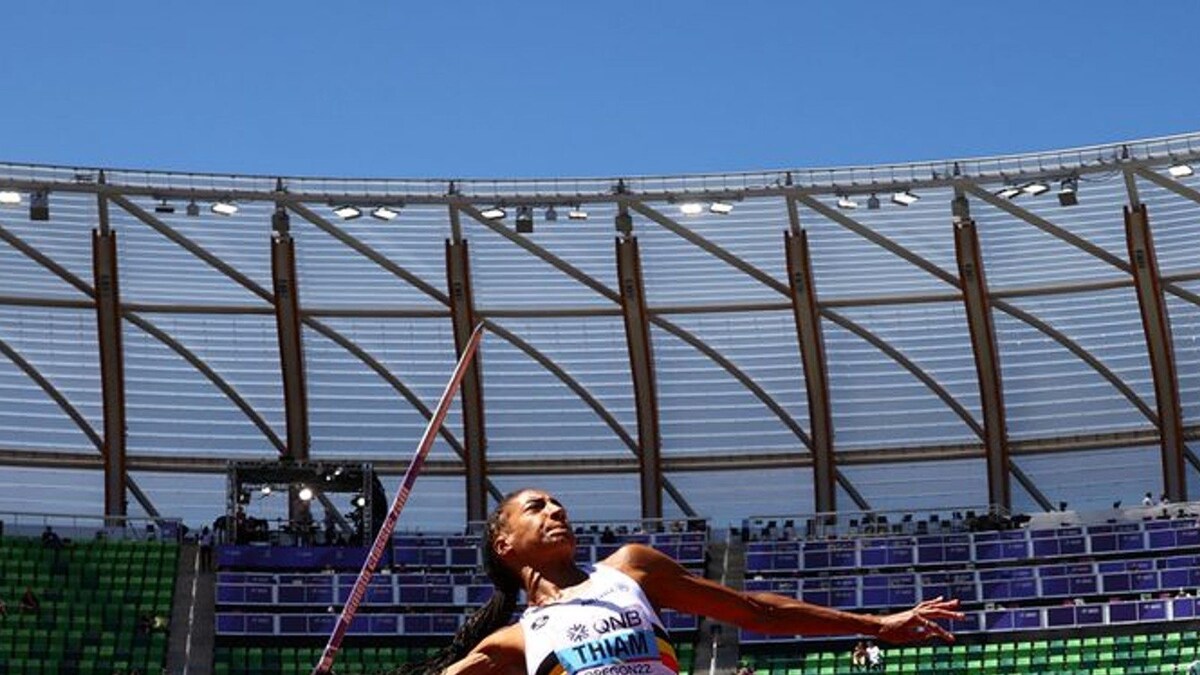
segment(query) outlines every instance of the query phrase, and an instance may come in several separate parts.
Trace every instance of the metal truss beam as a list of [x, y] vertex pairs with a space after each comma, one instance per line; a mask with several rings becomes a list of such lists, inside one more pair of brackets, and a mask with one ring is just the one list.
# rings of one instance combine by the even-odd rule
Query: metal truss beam
[[1184, 445], [1182, 417], [1167, 307], [1159, 279], [1157, 260], [1146, 205], [1124, 208], [1124, 217], [1126, 237], [1155, 389], [1160, 433], [1164, 493], [1172, 502], [1187, 501], [1187, 483], [1184, 471]]
[[987, 467], [989, 504], [1011, 510], [1010, 465], [1004, 400], [1002, 394], [1001, 373], [984, 266], [974, 222], [969, 217], [955, 220], [954, 227], [955, 248], [964, 304], [976, 368], [980, 393]]
[[[467, 518], [469, 522], [486, 520], [490, 510], [486, 495], [487, 453], [482, 376], [482, 353], [476, 353], [463, 378], [461, 388], [463, 435], [465, 442], [465, 465]], [[461, 357], [480, 319], [475, 315], [468, 243], [458, 235], [445, 242], [446, 270], [453, 332], [457, 359]], [[455, 235], [460, 232], [458, 212], [451, 206], [449, 213]]]
[[661, 442], [653, 351], [645, 304], [645, 294], [637, 238], [629, 236], [615, 238], [617, 270], [634, 394], [637, 412], [639, 470], [642, 517], [652, 519], [662, 518], [662, 481]]
[[[812, 468], [812, 459], [810, 454], [763, 451], [750, 447], [740, 454], [685, 454], [664, 456], [663, 465], [666, 472], [761, 470], [783, 468]], [[1158, 443], [1159, 435], [1156, 429], [1022, 441], [1010, 441], [1011, 456], [1063, 455], [1096, 450], [1130, 447]], [[876, 448], [841, 452], [838, 463], [843, 466], [865, 466], [964, 459], [982, 459], [985, 451], [982, 444], [917, 447]], [[101, 469], [103, 460], [98, 455], [0, 448], [0, 465], [89, 469]], [[558, 456], [539, 465], [538, 472], [550, 475], [581, 473], [637, 473], [638, 463], [635, 457], [570, 458]], [[171, 472], [225, 473], [227, 463], [224, 458], [193, 456], [132, 456], [128, 458], [130, 470]], [[526, 475], [530, 472], [529, 459], [494, 459], [489, 465], [490, 475]], [[426, 475], [461, 476], [464, 471], [460, 462], [430, 459], [423, 470]], [[407, 460], [383, 459], [372, 462], [380, 474], [402, 474], [407, 467]], [[1200, 427], [1186, 427], [1185, 438], [1200, 441]]]

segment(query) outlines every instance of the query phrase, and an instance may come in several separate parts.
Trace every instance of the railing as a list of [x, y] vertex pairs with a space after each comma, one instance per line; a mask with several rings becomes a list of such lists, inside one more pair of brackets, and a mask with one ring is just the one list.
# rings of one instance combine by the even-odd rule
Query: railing
[[49, 528], [60, 538], [125, 540], [138, 541], [182, 541], [184, 528], [181, 520], [176, 518], [159, 518], [56, 514], [33, 512], [0, 511], [0, 535], [7, 536], [39, 537]]

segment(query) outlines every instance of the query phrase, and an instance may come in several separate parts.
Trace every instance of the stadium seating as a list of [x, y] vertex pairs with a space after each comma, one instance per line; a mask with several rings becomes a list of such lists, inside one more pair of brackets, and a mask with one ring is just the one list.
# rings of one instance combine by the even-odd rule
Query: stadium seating
[[[884, 647], [886, 672], [917, 675], [922, 673], [986, 675], [1049, 673], [1076, 675], [1144, 675], [1181, 672], [1198, 657], [1197, 632], [1178, 632], [1109, 636], [1075, 637], [1020, 641], [999, 641], [986, 643], [898, 647]], [[801, 655], [776, 651], [743, 654], [742, 660], [751, 665], [757, 675], [836, 675], [855, 672], [850, 665], [850, 650], [848, 644], [845, 649], [816, 651]]]
[[[878, 536], [820, 541], [750, 542], [747, 547], [747, 589], [778, 592], [821, 604], [848, 609], [884, 610], [907, 607], [923, 599], [944, 596], [962, 599], [967, 618], [949, 625], [958, 633], [1061, 629], [1090, 626], [1193, 620], [1200, 612], [1192, 592], [1200, 586], [1200, 527], [1193, 517], [1125, 523], [929, 535]], [[794, 638], [762, 636], [742, 631], [744, 642], [785, 641]]]
[[[150, 630], [149, 623], [139, 628], [139, 622], [154, 616], [170, 617], [178, 550], [174, 543], [138, 542], [69, 542], [60, 547], [45, 547], [36, 539], [0, 538], [0, 596], [8, 604], [8, 615], [0, 618], [0, 673], [22, 674], [110, 675], [115, 669], [123, 672], [135, 667], [144, 672], [158, 672], [165, 663], [167, 636], [165, 629]], [[40, 599], [40, 610], [35, 614], [18, 612], [17, 602], [28, 585]]]
[[[217, 573], [215, 630], [218, 648], [213, 661], [216, 674], [299, 672], [315, 662], [325, 638], [331, 633], [339, 610], [351, 592], [365, 551], [361, 549], [260, 547], [220, 547], [217, 554], [223, 569]], [[491, 597], [492, 584], [479, 570], [478, 537], [455, 535], [401, 535], [393, 537], [390, 561], [373, 578], [338, 659], [338, 673], [371, 673], [424, 657], [423, 648], [446, 642], [470, 612]], [[615, 533], [603, 543], [599, 534], [579, 533], [577, 559], [582, 565], [604, 558], [624, 543], [634, 541], [654, 546], [695, 570], [703, 570], [707, 537], [705, 532]], [[695, 648], [690, 643], [699, 624], [698, 617], [667, 611], [662, 613], [663, 622], [676, 638], [681, 663], [690, 670]]]

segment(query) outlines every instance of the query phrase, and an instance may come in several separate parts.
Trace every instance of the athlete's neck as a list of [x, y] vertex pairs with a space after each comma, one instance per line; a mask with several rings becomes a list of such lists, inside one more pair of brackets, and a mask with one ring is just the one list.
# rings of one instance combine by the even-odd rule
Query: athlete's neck
[[589, 575], [575, 564], [573, 560], [562, 560], [547, 564], [543, 563], [536, 566], [526, 566], [521, 571], [521, 576], [529, 604], [535, 606], [553, 603], [563, 598], [569, 590], [582, 584], [588, 580]]

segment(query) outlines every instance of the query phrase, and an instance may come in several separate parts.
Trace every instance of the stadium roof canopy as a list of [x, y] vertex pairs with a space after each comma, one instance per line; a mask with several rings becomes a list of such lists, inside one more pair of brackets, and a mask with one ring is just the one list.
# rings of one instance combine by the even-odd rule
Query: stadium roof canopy
[[[314, 460], [373, 461], [392, 490], [456, 361], [456, 327], [484, 324], [479, 395], [454, 406], [400, 525], [434, 527], [466, 519], [465, 461], [479, 445], [463, 423], [479, 410], [486, 444], [486, 470], [471, 475], [492, 496], [531, 483], [560, 491], [581, 517], [637, 518], [648, 490], [660, 492], [663, 516], [697, 513], [723, 522], [750, 514], [811, 512], [822, 503], [844, 509], [928, 508], [1007, 501], [1014, 510], [1133, 501], [1146, 491], [1196, 495], [1200, 465], [1200, 179], [1184, 167], [1200, 160], [1200, 134], [1032, 154], [880, 166], [707, 175], [515, 180], [402, 180], [220, 175], [4, 164], [0, 174], [0, 511], [103, 512], [105, 421], [97, 297], [93, 231], [115, 232], [130, 515], [149, 509], [199, 522], [224, 510], [225, 463], [304, 452]], [[291, 289], [272, 277], [272, 248], [291, 239], [305, 395], [285, 396], [288, 321], [277, 322], [277, 301]], [[276, 218], [277, 207], [290, 216], [285, 237]], [[465, 250], [466, 272], [448, 263]]]

